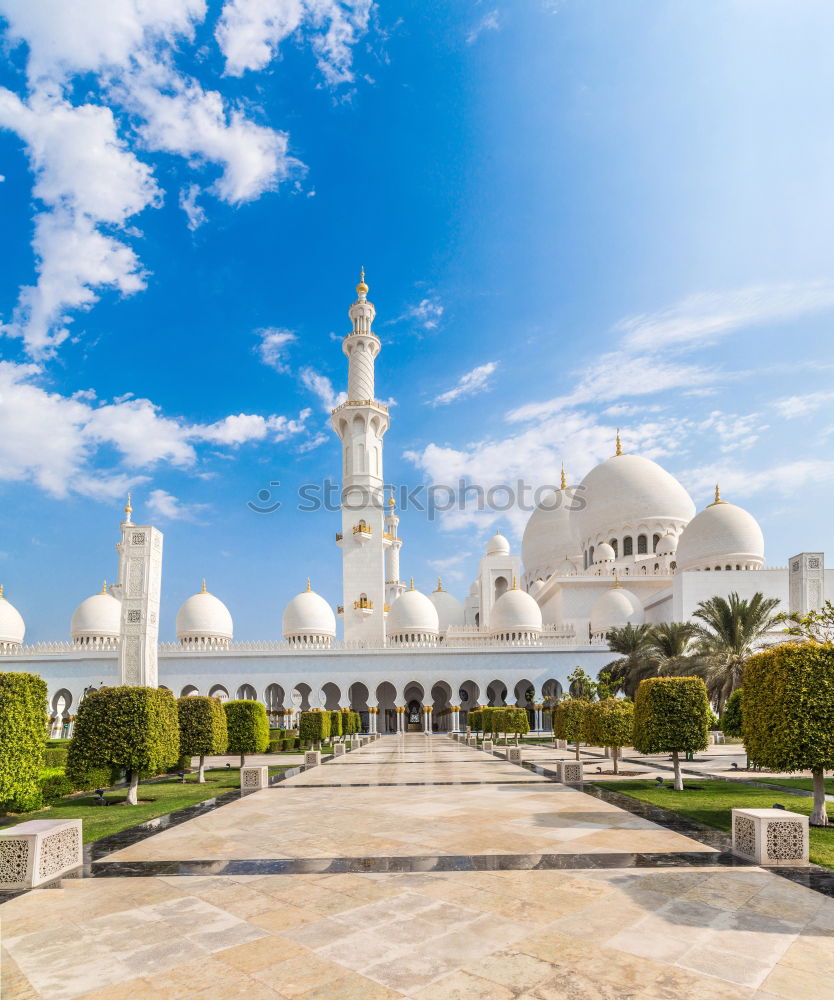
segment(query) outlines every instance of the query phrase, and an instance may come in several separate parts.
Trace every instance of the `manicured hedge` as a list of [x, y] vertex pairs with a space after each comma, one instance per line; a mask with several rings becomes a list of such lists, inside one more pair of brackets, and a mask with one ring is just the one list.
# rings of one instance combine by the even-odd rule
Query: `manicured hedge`
[[483, 709], [476, 709], [468, 712], [467, 715], [467, 725], [472, 732], [477, 734], [481, 732], [483, 723]]
[[58, 767], [63, 768], [66, 764], [68, 749], [66, 746], [59, 748], [47, 748], [44, 752], [44, 767], [48, 768], [53, 767]]
[[737, 688], [726, 701], [720, 723], [720, 727], [724, 734], [732, 738], [741, 738], [743, 734], [742, 728], [743, 724], [743, 688]]
[[675, 772], [675, 790], [683, 790], [679, 760], [679, 753], [692, 753], [703, 750], [709, 745], [708, 729], [711, 711], [704, 681], [697, 677], [668, 677], [644, 679], [638, 686], [635, 697], [633, 746], [643, 754], [671, 753]]
[[228, 754], [240, 755], [242, 767], [245, 762], [245, 754], [264, 753], [269, 745], [269, 728], [268, 719], [264, 705], [254, 700], [234, 700], [223, 703], [226, 715], [228, 738]]
[[579, 760], [579, 746], [581, 741], [588, 738], [587, 729], [590, 704], [587, 700], [575, 698], [567, 698], [559, 703], [553, 713], [553, 733], [556, 738], [574, 742], [576, 759]]
[[343, 736], [343, 729], [342, 725], [343, 721], [343, 713], [339, 710], [334, 710], [330, 712], [330, 737]]
[[180, 754], [188, 759], [189, 766], [191, 757], [199, 756], [198, 782], [205, 782], [205, 755], [225, 754], [228, 748], [228, 731], [227, 718], [221, 700], [211, 696], [195, 696], [181, 697], [177, 702], [180, 739]]
[[513, 706], [505, 706], [492, 709], [490, 716], [491, 727], [494, 733], [522, 735], [529, 732], [529, 720], [525, 709]]
[[361, 718], [360, 714], [349, 709], [341, 709], [343, 717], [342, 722], [343, 727], [342, 734], [353, 735], [361, 732]]
[[32, 673], [4, 672], [0, 674], [0, 808], [14, 812], [28, 811], [39, 807], [41, 794], [38, 782], [44, 763], [47, 717], [47, 687], [42, 678]]
[[632, 745], [633, 735], [634, 709], [633, 703], [615, 698], [609, 698], [589, 705], [587, 724], [588, 741], [595, 745], [612, 748], [613, 765], [614, 773], [618, 773], [619, 750], [624, 746]]
[[742, 729], [745, 746], [750, 759], [757, 764], [776, 771], [811, 770], [814, 781], [814, 806], [810, 823], [817, 825], [827, 825], [824, 783], [824, 771], [834, 769], [834, 645], [811, 642], [779, 645], [752, 656], [744, 668]]
[[170, 690], [136, 686], [104, 688], [88, 693], [79, 706], [73, 738], [69, 746], [66, 774], [77, 786], [88, 785], [91, 770], [103, 768], [122, 769], [128, 772], [130, 782], [127, 803], [136, 804], [139, 777], [161, 773], [178, 762], [179, 756], [179, 723], [176, 702]]
[[313, 743], [326, 740], [330, 735], [330, 712], [319, 709], [314, 709], [309, 711], [302, 712], [300, 716], [299, 733], [302, 743]]

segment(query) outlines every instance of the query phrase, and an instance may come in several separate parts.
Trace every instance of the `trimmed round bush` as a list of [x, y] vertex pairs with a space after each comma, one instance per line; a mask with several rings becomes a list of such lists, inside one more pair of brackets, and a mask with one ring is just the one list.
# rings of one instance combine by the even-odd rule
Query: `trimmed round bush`
[[709, 744], [708, 734], [711, 711], [704, 681], [698, 677], [668, 677], [644, 679], [638, 686], [635, 697], [633, 746], [642, 754], [671, 753], [675, 774], [674, 786], [676, 790], [683, 790], [679, 753], [692, 753], [706, 749]]
[[29, 811], [40, 806], [39, 778], [44, 765], [47, 717], [47, 687], [42, 678], [32, 673], [2, 672], [0, 676], [0, 807], [13, 812]]
[[575, 743], [575, 751], [576, 759], [580, 760], [580, 742], [588, 738], [587, 729], [590, 702], [584, 699], [574, 698], [567, 698], [559, 703], [553, 713], [553, 733], [556, 738]]
[[814, 805], [810, 820], [812, 825], [823, 826], [828, 824], [823, 773], [834, 768], [834, 645], [812, 642], [783, 644], [755, 654], [744, 667], [742, 727], [744, 741], [750, 760], [774, 771], [811, 770], [813, 778]]
[[195, 695], [180, 698], [177, 703], [180, 739], [180, 754], [187, 758], [190, 766], [190, 759], [195, 756], [199, 757], [198, 783], [205, 783], [205, 755], [225, 754], [228, 748], [228, 730], [226, 714], [219, 698]]
[[228, 753], [240, 756], [241, 767], [245, 765], [245, 754], [264, 753], [269, 745], [269, 725], [265, 705], [253, 700], [233, 700], [222, 703], [226, 715], [228, 739]]
[[129, 785], [127, 804], [137, 804], [139, 776], [160, 774], [177, 763], [180, 755], [178, 705], [168, 689], [137, 686], [105, 687], [88, 693], [79, 706], [73, 738], [69, 746], [66, 774], [75, 785], [87, 784], [91, 770], [103, 768], [124, 770], [128, 773]]
[[633, 703], [615, 698], [608, 698], [589, 705], [587, 722], [588, 740], [595, 745], [612, 748], [613, 766], [614, 774], [618, 773], [619, 750], [624, 746], [631, 745], [633, 739], [634, 707]]
[[337, 709], [330, 712], [330, 736], [334, 737], [343, 736], [343, 713]]
[[720, 727], [724, 734], [732, 738], [741, 738], [743, 734], [742, 728], [743, 722], [743, 688], [737, 688], [729, 697], [725, 703], [723, 713], [720, 720]]

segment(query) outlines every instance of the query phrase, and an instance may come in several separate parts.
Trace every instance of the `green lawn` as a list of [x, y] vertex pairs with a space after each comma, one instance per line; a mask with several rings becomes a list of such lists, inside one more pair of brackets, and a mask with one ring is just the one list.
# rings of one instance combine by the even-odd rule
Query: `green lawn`
[[[139, 785], [139, 804], [131, 807], [118, 804], [105, 807], [92, 805], [95, 796], [91, 794], [64, 798], [44, 809], [14, 816], [0, 813], [0, 828], [35, 819], [83, 819], [83, 839], [85, 843], [101, 838], [162, 815], [200, 802], [240, 786], [239, 768], [224, 768], [206, 772], [207, 783], [199, 784], [196, 780], [196, 773], [187, 775], [184, 785], [176, 776]], [[125, 789], [106, 793], [105, 801], [123, 804], [126, 794]], [[270, 775], [282, 773], [287, 767], [269, 767]]]
[[[652, 781], [638, 780], [614, 782], [594, 782], [602, 787], [663, 808], [690, 818], [702, 824], [731, 832], [731, 811], [732, 807], [759, 808], [771, 808], [777, 801], [789, 811], [810, 814], [813, 799], [789, 795], [779, 796], [779, 791], [747, 787], [734, 782], [706, 779], [686, 778], [685, 783], [697, 787], [677, 793], [668, 784], [661, 788]], [[813, 862], [834, 869], [834, 825], [827, 828], [810, 828], [810, 858]], [[829, 804], [829, 817], [834, 821], [834, 805]]]
[[[813, 787], [812, 778], [780, 778], [764, 777], [759, 779], [770, 784], [777, 784], [790, 787], [812, 791]], [[825, 793], [834, 795], [834, 779], [825, 779]], [[834, 803], [829, 803], [829, 810], [831, 818], [834, 819]], [[757, 780], [754, 773], [747, 776], [752, 780]]]

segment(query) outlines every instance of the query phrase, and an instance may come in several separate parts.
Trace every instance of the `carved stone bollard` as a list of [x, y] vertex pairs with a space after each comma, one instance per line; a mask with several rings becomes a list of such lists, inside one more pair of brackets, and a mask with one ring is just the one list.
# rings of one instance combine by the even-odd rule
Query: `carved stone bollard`
[[486, 752], [492, 753], [493, 749], [493, 741], [486, 739], [482, 743], [482, 749]]
[[556, 763], [557, 780], [565, 784], [576, 785], [582, 785], [584, 781], [584, 775], [582, 762], [570, 761], [561, 761]]
[[778, 809], [756, 809], [732, 808], [732, 831], [733, 853], [760, 866], [798, 867], [809, 865], [809, 816]]
[[240, 788], [242, 794], [253, 791], [260, 790], [269, 786], [269, 768], [265, 765], [243, 766], [240, 771]]
[[522, 764], [522, 748], [520, 747], [511, 746], [507, 748], [507, 758], [508, 762], [520, 765]]
[[473, 734], [467, 736], [466, 742], [468, 746], [472, 746], [477, 747], [477, 736]]
[[334, 756], [340, 756], [345, 755], [346, 751], [346, 746], [342, 743], [337, 743], [334, 747]]
[[313, 750], [305, 751], [304, 764], [305, 769], [317, 766], [321, 764], [321, 755], [320, 751]]
[[556, 739], [554, 742], [556, 749], [561, 750], [567, 750], [567, 741], [562, 739]]
[[82, 821], [78, 819], [64, 820], [32, 820], [0, 831], [0, 890], [7, 891], [31, 888], [56, 879], [80, 866], [83, 862], [82, 845]]

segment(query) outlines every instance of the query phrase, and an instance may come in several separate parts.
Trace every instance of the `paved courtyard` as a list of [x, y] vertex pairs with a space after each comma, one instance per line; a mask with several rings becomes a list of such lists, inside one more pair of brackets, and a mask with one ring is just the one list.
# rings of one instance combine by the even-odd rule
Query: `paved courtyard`
[[62, 887], [31, 892], [0, 905], [3, 1000], [95, 998], [305, 998], [536, 1000], [709, 1000], [721, 998], [830, 998], [834, 993], [834, 900], [755, 867], [729, 867], [720, 852], [602, 801], [440, 736], [388, 736], [367, 747], [110, 854], [94, 867], [98, 877], [63, 880]]

